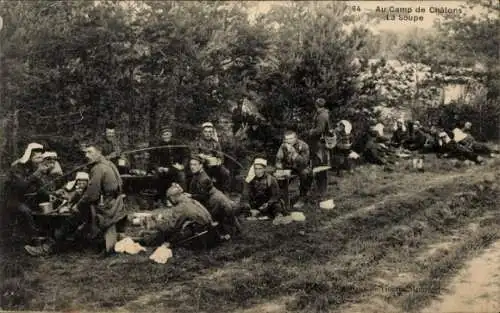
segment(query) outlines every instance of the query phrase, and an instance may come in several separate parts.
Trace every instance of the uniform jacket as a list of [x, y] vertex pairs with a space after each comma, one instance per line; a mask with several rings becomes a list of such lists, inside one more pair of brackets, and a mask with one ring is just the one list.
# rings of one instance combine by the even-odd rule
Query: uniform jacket
[[[90, 171], [90, 178], [88, 186], [82, 197], [81, 202], [90, 204], [95, 208], [98, 224], [101, 228], [105, 228], [120, 220], [125, 216], [123, 200], [120, 196], [122, 189], [122, 181], [117, 168], [112, 162], [103, 159], [93, 164], [93, 165]], [[103, 196], [103, 206], [99, 205], [101, 196]]]
[[[149, 168], [150, 170], [155, 169], [159, 167], [169, 167], [176, 163], [187, 166], [189, 154], [189, 148], [173, 147], [169, 147], [167, 148], [163, 148], [150, 151], [150, 157]], [[167, 143], [161, 140], [151, 143], [151, 147], [159, 146], [174, 145], [182, 145], [182, 143], [177, 140], [172, 139], [171, 141]]]
[[207, 140], [203, 138], [200, 138], [194, 142], [193, 148], [193, 152], [196, 153], [200, 154], [204, 154], [223, 159], [223, 155], [221, 146], [219, 142], [212, 138], [208, 140]]
[[276, 160], [277, 164], [281, 164], [283, 168], [299, 170], [302, 170], [310, 166], [310, 152], [308, 144], [301, 140], [297, 140], [293, 147], [294, 147], [298, 154], [297, 158], [294, 161], [291, 156], [284, 146], [284, 144], [281, 145], [278, 151], [276, 156]]

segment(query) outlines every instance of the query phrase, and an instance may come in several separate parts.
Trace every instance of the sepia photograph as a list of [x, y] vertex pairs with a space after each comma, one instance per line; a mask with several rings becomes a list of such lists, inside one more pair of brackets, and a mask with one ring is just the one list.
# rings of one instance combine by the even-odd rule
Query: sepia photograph
[[0, 312], [234, 313], [500, 313], [500, 4], [499, 0], [421, 1], [236, 1], [0, 0]]

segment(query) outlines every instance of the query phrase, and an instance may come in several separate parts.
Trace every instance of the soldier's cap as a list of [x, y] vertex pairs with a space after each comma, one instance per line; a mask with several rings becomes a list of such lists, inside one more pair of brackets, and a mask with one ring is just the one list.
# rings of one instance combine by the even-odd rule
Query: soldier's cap
[[172, 183], [171, 187], [167, 190], [167, 196], [170, 197], [176, 196], [181, 194], [184, 192], [182, 188], [179, 184], [175, 183]]
[[77, 172], [75, 179], [76, 180], [87, 180], [88, 182], [89, 178], [89, 174], [85, 172]]
[[262, 158], [257, 158], [255, 159], [253, 164], [256, 165], [260, 165], [264, 167], [268, 166], [267, 165], [267, 160], [266, 160]]
[[203, 129], [208, 128], [214, 128], [214, 127], [213, 123], [209, 122], [206, 122], [202, 124], [202, 127]]
[[42, 156], [43, 159], [54, 159], [54, 160], [58, 158], [58, 156], [56, 152], [52, 151], [47, 151], [43, 153]]
[[318, 98], [317, 100], [316, 98], [315, 104], [321, 107], [324, 107], [326, 103], [326, 100], [323, 98]]
[[190, 156], [190, 160], [196, 160], [203, 164], [205, 160], [198, 154], [191, 154]]

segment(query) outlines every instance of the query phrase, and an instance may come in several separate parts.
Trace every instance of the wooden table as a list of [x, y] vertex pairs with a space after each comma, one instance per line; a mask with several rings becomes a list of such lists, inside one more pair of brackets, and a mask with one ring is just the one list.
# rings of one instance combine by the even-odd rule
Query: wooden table
[[37, 220], [37, 223], [41, 224], [43, 230], [44, 229], [49, 237], [52, 237], [57, 229], [65, 220], [74, 214], [70, 212], [64, 213], [60, 213], [56, 210], [49, 213], [37, 212], [33, 212], [32, 215], [35, 220]]
[[153, 175], [136, 175], [122, 174], [120, 176], [122, 180], [124, 185], [123, 187], [124, 193], [128, 194], [133, 193], [139, 193], [139, 191], [149, 189], [155, 189], [155, 184], [157, 180], [157, 176]]

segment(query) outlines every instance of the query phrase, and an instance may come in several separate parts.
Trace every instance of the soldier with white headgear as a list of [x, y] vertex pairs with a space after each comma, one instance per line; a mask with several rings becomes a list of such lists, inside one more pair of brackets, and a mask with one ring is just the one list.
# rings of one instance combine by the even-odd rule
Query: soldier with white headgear
[[202, 159], [203, 157], [206, 168], [206, 172], [211, 178], [215, 180], [215, 186], [220, 190], [227, 193], [230, 189], [231, 181], [231, 176], [229, 170], [223, 165], [224, 161], [224, 155], [220, 143], [219, 144], [217, 133], [212, 123], [207, 122], [202, 124], [202, 135], [194, 144], [192, 152], [199, 154]]

